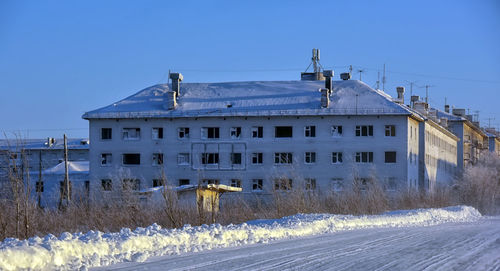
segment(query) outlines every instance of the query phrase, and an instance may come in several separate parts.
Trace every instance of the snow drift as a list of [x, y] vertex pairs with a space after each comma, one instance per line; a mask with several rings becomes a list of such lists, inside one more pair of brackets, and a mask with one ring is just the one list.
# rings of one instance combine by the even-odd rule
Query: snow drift
[[64, 270], [85, 269], [89, 267], [105, 265], [126, 261], [134, 261], [141, 262], [152, 256], [168, 255], [241, 245], [245, 244], [264, 243], [274, 240], [365, 228], [427, 226], [451, 222], [472, 222], [482, 217], [476, 209], [466, 206], [457, 206], [438, 209], [424, 209], [388, 212], [381, 215], [360, 216], [321, 214], [300, 214], [273, 220], [257, 220], [237, 225], [222, 226], [218, 224], [193, 227], [187, 225], [180, 229], [163, 229], [158, 225], [154, 224], [146, 228], [138, 228], [133, 231], [127, 228], [115, 233], [104, 233], [97, 231], [91, 231], [87, 233], [63, 233], [59, 238], [53, 235], [48, 235], [42, 238], [36, 237], [27, 240], [7, 239], [0, 244], [0, 270], [33, 269], [57, 269]]

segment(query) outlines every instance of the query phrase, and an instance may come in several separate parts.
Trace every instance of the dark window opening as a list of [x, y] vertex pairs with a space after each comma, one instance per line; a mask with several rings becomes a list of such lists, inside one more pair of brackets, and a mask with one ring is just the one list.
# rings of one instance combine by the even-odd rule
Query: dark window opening
[[101, 139], [106, 140], [108, 140], [112, 139], [112, 128], [102, 128], [101, 131]]
[[293, 135], [293, 131], [292, 126], [276, 126], [275, 129], [275, 137], [278, 138], [285, 138], [292, 137]]
[[390, 152], [385, 152], [385, 163], [396, 163], [396, 152], [394, 151], [388, 151]]
[[131, 154], [123, 154], [123, 164], [126, 165], [140, 165], [140, 154], [138, 153], [133, 153]]

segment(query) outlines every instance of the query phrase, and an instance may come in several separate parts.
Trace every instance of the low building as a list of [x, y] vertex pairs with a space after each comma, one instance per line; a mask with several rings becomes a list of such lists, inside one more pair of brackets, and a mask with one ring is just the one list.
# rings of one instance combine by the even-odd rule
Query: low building
[[498, 154], [496, 155], [500, 156], [500, 133], [498, 130], [497, 132], [495, 128], [486, 128], [485, 131], [486, 136], [487, 134], [488, 140], [488, 150], [493, 153]]

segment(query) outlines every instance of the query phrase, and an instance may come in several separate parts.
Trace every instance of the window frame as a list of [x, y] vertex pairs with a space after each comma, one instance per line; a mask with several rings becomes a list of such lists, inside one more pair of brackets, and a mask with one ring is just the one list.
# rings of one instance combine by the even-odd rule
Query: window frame
[[[304, 155], [304, 163], [307, 164], [315, 164], [316, 162], [316, 152], [305, 152]], [[308, 163], [308, 159], [309, 157], [309, 161]]]
[[152, 165], [155, 166], [160, 166], [164, 164], [164, 154], [162, 153], [153, 153], [152, 156]]
[[356, 125], [355, 133], [356, 137], [373, 137], [373, 125]]
[[262, 192], [264, 187], [264, 184], [263, 179], [252, 179], [252, 191], [255, 192]]
[[385, 125], [385, 137], [395, 137], [396, 135], [396, 126], [394, 125]]
[[[101, 134], [100, 139], [105, 141], [110, 140], [112, 140], [112, 128], [101, 128]], [[107, 137], [108, 135], [109, 137], [108, 139]], [[106, 138], [105, 137], [106, 134]], [[105, 132], [106, 130], [106, 133]]]
[[[162, 140], [164, 135], [163, 132], [163, 127], [152, 127], [151, 134], [152, 140]], [[155, 131], [156, 129], [156, 133]]]
[[240, 127], [231, 127], [230, 130], [230, 138], [233, 139], [240, 139], [241, 137], [242, 132], [242, 128]]
[[332, 125], [331, 128], [331, 136], [335, 138], [338, 138], [343, 136], [343, 129], [342, 125]]
[[293, 164], [293, 153], [289, 152], [275, 152], [274, 155], [274, 164], [277, 165], [289, 165]]
[[[133, 127], [126, 127], [122, 128], [122, 140], [127, 141], [139, 141], [141, 138], [141, 128]], [[134, 131], [135, 133], [135, 137], [131, 137], [130, 132], [130, 131]]]
[[183, 140], [189, 139], [190, 137], [190, 128], [188, 127], [178, 127], [177, 130], [177, 135], [178, 139]]
[[315, 138], [316, 136], [316, 126], [313, 125], [309, 125], [304, 127], [304, 137], [309, 138]]
[[252, 136], [252, 138], [263, 138], [263, 126], [252, 126], [251, 132]]
[[[355, 162], [358, 163], [365, 164], [369, 163], [373, 163], [373, 152], [356, 152], [355, 155]], [[364, 161], [365, 160], [367, 161]]]
[[252, 158], [251, 160], [253, 165], [262, 165], [263, 163], [263, 153], [252, 153]]
[[343, 162], [343, 152], [332, 152], [331, 155], [331, 163], [334, 164], [342, 164]]
[[101, 161], [100, 165], [103, 167], [108, 167], [112, 165], [112, 153], [101, 153]]

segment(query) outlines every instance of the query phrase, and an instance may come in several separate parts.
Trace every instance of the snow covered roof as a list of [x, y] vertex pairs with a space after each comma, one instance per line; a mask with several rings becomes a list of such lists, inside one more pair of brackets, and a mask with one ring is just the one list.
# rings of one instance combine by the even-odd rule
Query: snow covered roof
[[375, 90], [364, 83], [356, 80], [333, 81], [333, 93], [330, 98], [331, 102], [329, 108], [321, 108], [321, 94], [320, 89], [325, 86], [325, 81], [261, 81], [239, 82], [209, 83], [181, 83], [180, 96], [177, 101], [177, 107], [173, 110], [166, 110], [167, 98], [166, 92], [170, 90], [169, 84], [160, 84], [145, 89], [120, 101], [108, 106], [88, 112], [83, 115], [83, 119], [116, 118], [143, 118], [184, 117], [237, 116], [311, 115], [353, 115], [357, 114], [396, 115], [411, 115], [412, 113], [407, 107], [393, 102], [393, 98], [380, 90]]
[[[0, 140], [0, 149], [6, 149], [17, 150], [21, 149], [30, 150], [41, 150], [60, 149], [64, 149], [64, 140], [61, 138], [54, 139], [54, 144], [49, 144], [47, 139], [4, 139]], [[72, 138], [67, 140], [68, 149], [89, 149], [89, 140], [86, 138]]]
[[[68, 173], [71, 174], [88, 174], [89, 172], [89, 161], [69, 161], [68, 164]], [[62, 162], [51, 168], [47, 169], [43, 171], [43, 174], [65, 174], [65, 164], [66, 163]]]

